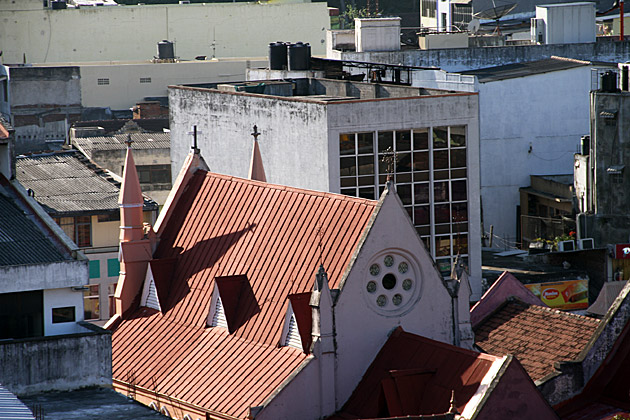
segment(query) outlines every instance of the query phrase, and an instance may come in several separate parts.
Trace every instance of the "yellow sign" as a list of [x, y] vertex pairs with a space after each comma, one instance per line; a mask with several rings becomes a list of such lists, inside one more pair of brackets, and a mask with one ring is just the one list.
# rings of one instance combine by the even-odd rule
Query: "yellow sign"
[[552, 308], [567, 310], [586, 309], [588, 306], [588, 280], [584, 279], [582, 280], [570, 280], [557, 282], [545, 283], [526, 284], [525, 286], [538, 297], [547, 305]]

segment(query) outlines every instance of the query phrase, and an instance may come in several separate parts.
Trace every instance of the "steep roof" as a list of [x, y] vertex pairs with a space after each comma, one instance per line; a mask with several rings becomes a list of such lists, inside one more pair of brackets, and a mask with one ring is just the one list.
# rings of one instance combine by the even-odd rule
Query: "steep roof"
[[48, 263], [72, 260], [69, 251], [58, 244], [53, 239], [54, 235], [45, 228], [43, 223], [27, 204], [23, 201], [4, 176], [0, 172], [0, 266], [32, 264]]
[[[279, 347], [290, 294], [311, 291], [320, 260], [327, 271], [331, 288], [337, 288], [376, 207], [375, 201], [275, 185], [197, 170], [188, 183], [182, 186], [183, 194], [177, 202], [167, 225], [161, 230], [160, 243], [154, 255], [155, 260], [173, 258], [175, 262], [166, 301], [160, 301], [161, 312], [142, 307], [118, 326], [113, 335], [113, 377], [124, 381], [133, 370], [136, 385], [160, 392], [195, 405], [243, 419], [249, 407], [261, 405], [278, 386], [309, 357], [294, 347]], [[232, 333], [221, 327], [206, 327], [216, 278], [240, 275], [239, 299], [231, 299], [240, 305], [236, 309], [238, 322]], [[243, 290], [249, 295], [243, 299]]]
[[556, 310], [546, 307], [528, 304], [516, 299], [509, 299], [490, 316], [480, 323], [474, 328], [476, 345], [484, 352], [498, 356], [508, 354], [514, 355], [521, 363], [527, 372], [534, 381], [540, 380], [554, 371], [554, 362], [575, 360], [587, 344], [600, 324], [599, 320]]
[[[58, 215], [73, 215], [87, 213], [104, 213], [119, 210], [118, 197], [120, 190], [120, 184], [111, 177], [102, 169], [91, 163], [81, 154], [75, 151], [26, 156], [18, 158], [16, 164], [16, 177], [24, 187], [33, 191], [35, 198], [49, 214]], [[157, 204], [150, 200], [145, 200], [145, 209], [157, 208]]]
[[367, 419], [427, 415], [448, 413], [450, 406], [451, 392], [454, 391], [457, 411], [461, 414], [478, 389], [480, 384], [495, 362], [501, 361], [501, 358], [464, 349], [406, 332], [399, 328], [392, 333], [376, 357], [352, 395], [341, 411], [332, 416], [328, 420], [355, 419]]

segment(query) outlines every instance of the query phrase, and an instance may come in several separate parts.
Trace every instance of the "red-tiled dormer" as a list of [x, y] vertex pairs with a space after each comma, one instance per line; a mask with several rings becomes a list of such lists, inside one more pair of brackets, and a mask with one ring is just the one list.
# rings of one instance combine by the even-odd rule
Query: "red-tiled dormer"
[[[283, 328], [291, 296], [311, 292], [320, 262], [327, 270], [330, 289], [338, 288], [342, 277], [375, 211], [376, 201], [286, 187], [210, 173], [198, 169], [181, 188], [182, 193], [169, 211], [168, 221], [160, 227], [160, 242], [153, 258], [159, 260], [172, 259], [176, 260], [169, 284], [170, 290], [164, 303], [156, 280], [162, 312], [147, 308], [140, 308], [118, 326], [113, 335], [113, 374], [115, 386], [124, 393], [133, 388], [139, 400], [149, 403], [158, 395], [185, 402], [188, 413], [217, 413], [238, 418], [247, 417], [250, 407], [260, 406], [304, 362], [312, 357], [291, 346], [281, 346]], [[213, 291], [219, 290], [230, 329], [207, 326]], [[302, 317], [305, 308], [296, 300], [295, 314]]]

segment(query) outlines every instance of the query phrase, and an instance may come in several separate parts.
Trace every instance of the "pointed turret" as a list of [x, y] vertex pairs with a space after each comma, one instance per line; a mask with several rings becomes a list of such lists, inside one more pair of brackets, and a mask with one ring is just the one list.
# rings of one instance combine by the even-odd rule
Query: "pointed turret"
[[251, 134], [254, 138], [252, 155], [249, 173], [249, 179], [261, 181], [266, 182], [266, 177], [257, 138], [260, 134], [257, 129], [257, 125], [254, 125], [254, 132]]
[[143, 219], [142, 215], [144, 202], [131, 147], [131, 136], [129, 135], [127, 141], [127, 151], [124, 168], [123, 180], [118, 201], [121, 213], [121, 226], [120, 241], [125, 242], [144, 238], [143, 225]]
[[[123, 318], [140, 304], [139, 299], [147, 269], [148, 263], [152, 258], [152, 249], [151, 242], [145, 234], [145, 229], [143, 225], [143, 206], [144, 202], [131, 147], [132, 139], [128, 135], [127, 144], [127, 152], [121, 189], [119, 198], [121, 231], [120, 236], [120, 275], [115, 294], [116, 304], [116, 313], [115, 318]], [[116, 321], [113, 317], [110, 321], [113, 326]], [[148, 226], [149, 231], [153, 228]]]

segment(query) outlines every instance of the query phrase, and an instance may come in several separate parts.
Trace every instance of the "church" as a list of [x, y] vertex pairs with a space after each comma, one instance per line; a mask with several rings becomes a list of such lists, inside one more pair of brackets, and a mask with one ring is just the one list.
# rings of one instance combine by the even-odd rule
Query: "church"
[[[112, 331], [114, 388], [175, 419], [281, 419], [374, 418], [434, 415], [456, 418], [462, 413], [479, 418], [493, 418], [485, 413], [493, 405], [513, 405], [511, 398], [489, 398], [491, 394], [512, 396], [525, 401], [541, 401], [514, 418], [556, 418], [516, 359], [484, 355], [471, 350], [473, 337], [469, 317], [469, 287], [465, 271], [460, 270], [451, 280], [443, 278], [413, 226], [390, 180], [378, 201], [267, 183], [257, 143], [254, 139], [249, 179], [211, 173], [195, 144], [190, 152], [154, 228], [141, 222], [142, 197], [129, 144], [119, 204], [121, 208], [121, 273], [116, 295], [116, 314], [105, 327]], [[370, 408], [359, 402], [376, 389]], [[424, 400], [414, 394], [422, 385]], [[520, 392], [507, 392], [517, 383]]]

